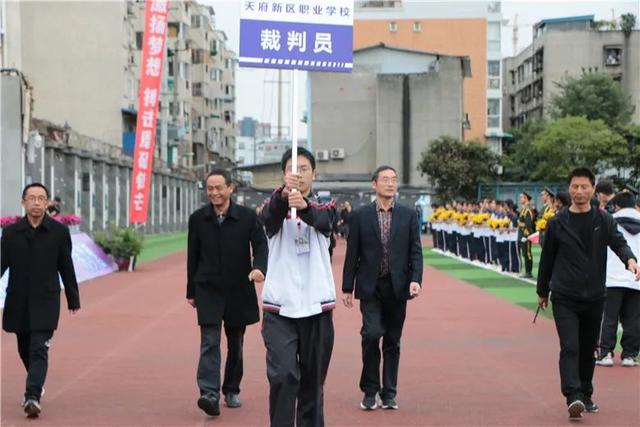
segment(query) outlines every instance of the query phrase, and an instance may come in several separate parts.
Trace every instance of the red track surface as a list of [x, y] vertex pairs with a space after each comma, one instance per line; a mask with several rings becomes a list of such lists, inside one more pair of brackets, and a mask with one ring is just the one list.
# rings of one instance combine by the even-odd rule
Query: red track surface
[[[230, 410], [223, 406], [220, 418], [207, 418], [195, 405], [199, 393], [194, 380], [200, 339], [194, 311], [185, 302], [185, 253], [142, 265], [137, 273], [119, 273], [80, 285], [83, 309], [74, 317], [64, 312], [50, 352], [50, 367], [40, 420], [26, 420], [18, 404], [23, 392], [25, 374], [17, 354], [15, 336], [2, 333], [1, 425], [67, 426], [268, 426], [268, 387], [265, 372], [265, 353], [257, 324], [248, 329], [245, 344], [245, 374], [242, 387], [243, 408]], [[358, 386], [360, 370], [360, 314], [356, 306], [351, 311], [340, 305], [335, 312], [336, 341], [325, 391], [326, 424], [336, 426], [510, 425], [544, 426], [569, 424], [559, 386], [557, 367], [558, 344], [553, 323], [540, 317], [536, 325], [531, 325], [532, 313], [431, 268], [425, 268], [425, 289], [420, 298], [410, 303], [403, 339], [398, 400], [401, 410], [364, 412], [357, 407], [361, 396]], [[602, 407], [600, 413], [586, 416], [581, 424], [605, 426], [640, 426], [640, 368], [609, 368], [597, 368], [595, 401]], [[334, 274], [339, 288], [345, 246], [339, 241], [334, 262]]]

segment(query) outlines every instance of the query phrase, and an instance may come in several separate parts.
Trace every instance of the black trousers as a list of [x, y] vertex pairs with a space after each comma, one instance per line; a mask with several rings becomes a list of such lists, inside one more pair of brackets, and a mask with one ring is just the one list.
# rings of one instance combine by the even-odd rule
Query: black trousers
[[515, 241], [507, 241], [509, 254], [508, 261], [508, 271], [514, 273], [519, 273], [520, 269], [518, 253], [517, 242]]
[[484, 236], [482, 239], [483, 243], [484, 257], [484, 263], [489, 264], [491, 263], [492, 254], [491, 253], [491, 238], [488, 236]]
[[495, 236], [490, 236], [490, 248], [491, 258], [490, 262], [495, 264], [499, 264], [498, 248], [498, 244]]
[[286, 427], [295, 425], [299, 427], [324, 427], [323, 388], [330, 362], [334, 341], [334, 332], [332, 312], [328, 311], [314, 316], [296, 319], [284, 317], [273, 313], [265, 312], [263, 317], [262, 334], [267, 352], [267, 375], [270, 387], [269, 402], [270, 426], [275, 427]]
[[525, 242], [519, 242], [519, 247], [520, 255], [525, 267], [526, 274], [532, 274], [533, 261], [532, 252], [532, 243], [528, 240]]
[[602, 328], [600, 344], [600, 354], [604, 355], [609, 352], [613, 354], [616, 343], [618, 322], [622, 324], [623, 331], [621, 341], [622, 351], [621, 358], [636, 358], [640, 351], [640, 291], [628, 288], [620, 287], [608, 287], [607, 291]]
[[576, 399], [591, 398], [593, 391], [592, 379], [595, 367], [595, 352], [597, 347], [604, 305], [604, 300], [589, 302], [579, 301], [552, 294], [552, 305], [554, 318], [560, 342], [560, 351], [559, 366], [561, 381], [561, 391], [569, 403]]
[[[390, 278], [378, 279], [376, 290], [376, 295], [372, 300], [360, 300], [360, 310], [362, 314], [363, 324], [361, 331], [362, 341], [362, 355], [363, 365], [360, 382], [360, 388], [365, 394], [370, 395], [380, 394], [382, 398], [395, 398], [397, 390], [401, 335], [406, 315], [406, 301], [397, 300], [394, 295]], [[380, 342], [381, 338], [383, 363], [382, 372], [382, 385], [380, 375], [380, 365], [381, 359]]]
[[50, 341], [53, 335], [53, 330], [47, 331], [34, 331], [17, 333], [18, 351], [27, 373], [25, 392], [25, 399], [32, 399], [39, 402], [48, 369], [48, 352], [50, 345]]
[[[219, 399], [220, 389], [221, 352], [220, 348], [221, 336], [221, 324], [216, 325], [201, 325], [201, 335], [200, 356], [197, 373], [197, 382], [202, 396]], [[222, 390], [223, 394], [233, 393], [240, 394], [240, 385], [243, 374], [243, 340], [246, 327], [228, 327], [225, 322], [224, 328], [227, 341], [227, 355]]]
[[501, 267], [502, 271], [508, 271], [509, 253], [509, 247], [508, 242], [504, 241], [496, 242], [498, 255], [498, 260]]

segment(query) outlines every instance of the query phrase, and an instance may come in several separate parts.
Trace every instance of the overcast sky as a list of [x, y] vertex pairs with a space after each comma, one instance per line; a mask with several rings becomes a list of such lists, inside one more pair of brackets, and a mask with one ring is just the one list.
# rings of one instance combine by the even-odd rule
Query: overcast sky
[[[631, 12], [640, 18], [640, 0], [608, 1], [584, 1], [562, 0], [534, 1], [513, 0], [511, 1], [502, 1], [502, 11], [505, 22], [502, 33], [502, 51], [504, 56], [511, 56], [513, 52], [512, 36], [514, 17], [518, 14], [518, 51], [526, 46], [532, 41], [532, 25], [542, 19], [548, 18], [595, 14], [597, 20], [617, 18], [622, 14]], [[248, 115], [262, 121], [277, 124], [277, 85], [270, 83], [277, 80], [277, 70], [239, 68], [236, 75], [236, 111], [238, 119]], [[216, 15], [216, 26], [227, 33], [231, 49], [239, 51], [239, 19], [241, 2], [237, 0], [204, 0], [205, 3], [213, 5]], [[301, 97], [299, 105], [300, 117], [302, 116], [302, 110], [306, 109], [305, 93], [305, 73], [299, 73], [301, 77], [299, 81]], [[282, 117], [289, 118], [288, 84], [283, 91], [285, 98]], [[283, 71], [283, 77], [288, 80], [290, 71]], [[299, 131], [306, 136], [306, 130], [302, 124]], [[429, 0], [412, 0], [416, 1], [431, 1]], [[289, 125], [286, 118], [284, 124]]]

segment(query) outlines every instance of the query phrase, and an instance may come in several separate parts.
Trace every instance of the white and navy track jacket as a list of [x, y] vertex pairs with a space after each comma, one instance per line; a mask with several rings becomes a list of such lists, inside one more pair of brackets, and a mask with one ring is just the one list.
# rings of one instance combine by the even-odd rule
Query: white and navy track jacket
[[300, 318], [309, 317], [335, 308], [336, 292], [331, 267], [329, 250], [330, 238], [337, 215], [334, 200], [321, 204], [315, 196], [305, 199], [308, 205], [307, 209], [297, 211], [297, 218], [291, 219], [287, 200], [281, 198], [281, 188], [276, 190], [262, 208], [261, 218], [266, 229], [269, 242], [269, 252], [267, 274], [262, 294], [263, 310], [277, 313], [282, 316], [292, 318]]

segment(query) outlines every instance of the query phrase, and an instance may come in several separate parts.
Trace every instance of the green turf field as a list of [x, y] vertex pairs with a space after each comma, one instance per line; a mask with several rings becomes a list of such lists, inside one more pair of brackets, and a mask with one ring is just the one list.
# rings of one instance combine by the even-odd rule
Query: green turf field
[[164, 234], [145, 236], [143, 243], [143, 249], [138, 259], [138, 263], [142, 263], [154, 260], [173, 253], [186, 249], [187, 245], [187, 233], [172, 233], [170, 234]]
[[[425, 263], [439, 270], [441, 270], [459, 279], [479, 287], [488, 292], [501, 298], [531, 310], [535, 311], [537, 307], [537, 298], [534, 285], [525, 281], [505, 275], [470, 264], [436, 253], [430, 247], [424, 249], [424, 255]], [[540, 254], [539, 246], [536, 245], [533, 252], [534, 256], [534, 278], [537, 273], [537, 260]], [[543, 315], [551, 318], [551, 310], [547, 309]]]

